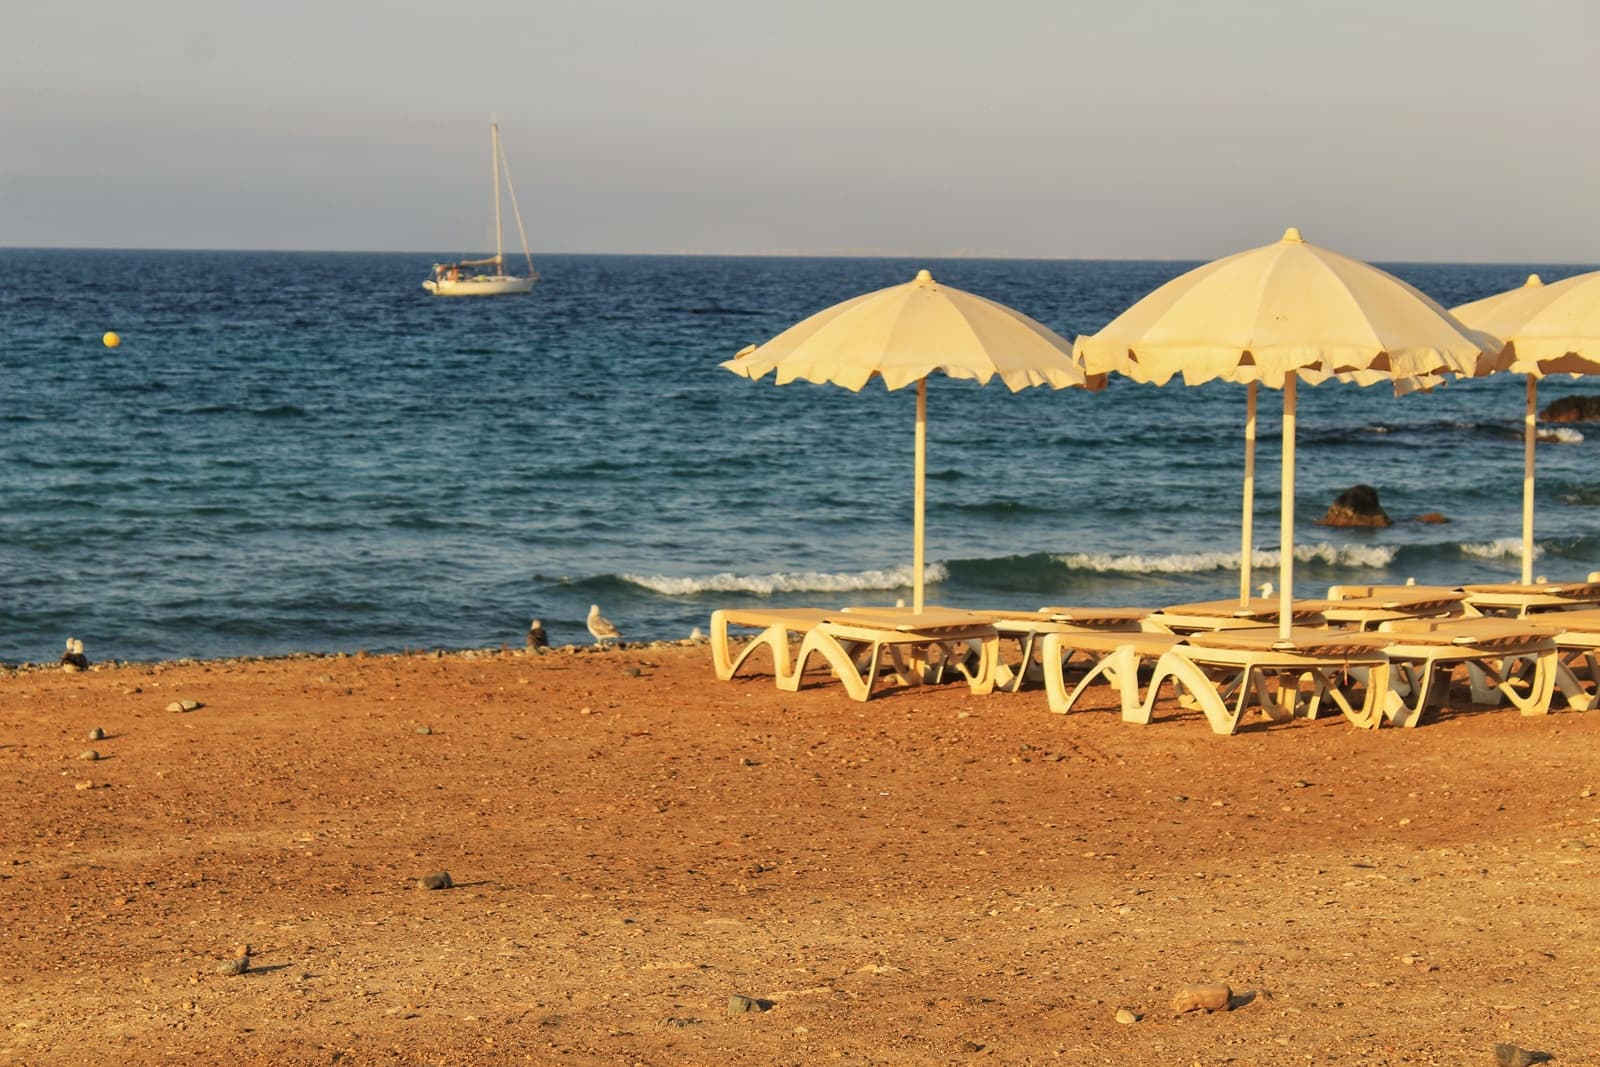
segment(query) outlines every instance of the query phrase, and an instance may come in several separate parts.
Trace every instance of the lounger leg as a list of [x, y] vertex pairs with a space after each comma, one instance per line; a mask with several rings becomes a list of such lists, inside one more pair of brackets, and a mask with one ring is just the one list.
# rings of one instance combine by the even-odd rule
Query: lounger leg
[[761, 647], [770, 647], [773, 656], [775, 676], [781, 677], [791, 672], [789, 637], [790, 629], [781, 623], [769, 626], [745, 643], [735, 657], [732, 653], [726, 610], [718, 609], [711, 615], [711, 646], [715, 673], [720, 681], [730, 680], [750, 656]]
[[[1387, 666], [1358, 668], [1336, 668], [1325, 671], [1314, 672], [1315, 687], [1310, 704], [1312, 718], [1322, 699], [1326, 698], [1338, 707], [1342, 715], [1356, 727], [1364, 729], [1377, 729], [1383, 719], [1385, 703], [1390, 693]], [[1359, 707], [1353, 697], [1359, 693], [1361, 698]]]
[[1197, 664], [1176, 652], [1166, 652], [1158, 659], [1149, 686], [1142, 714], [1146, 722], [1150, 720], [1162, 683], [1169, 678], [1180, 688], [1190, 694], [1207, 719], [1214, 733], [1228, 735], [1234, 732], [1238, 723], [1238, 711], [1230, 712], [1219, 695], [1216, 685]]
[[833, 636], [819, 626], [809, 630], [802, 642], [792, 672], [776, 678], [779, 689], [792, 692], [799, 690], [809, 661], [813, 654], [821, 655], [852, 699], [863, 702], [869, 699], [878, 674], [882, 644], [874, 643], [865, 672], [858, 673], [857, 662]]
[[1593, 710], [1596, 706], [1597, 697], [1590, 694], [1579, 677], [1569, 664], [1558, 656], [1555, 668], [1555, 684], [1571, 709], [1579, 711]]

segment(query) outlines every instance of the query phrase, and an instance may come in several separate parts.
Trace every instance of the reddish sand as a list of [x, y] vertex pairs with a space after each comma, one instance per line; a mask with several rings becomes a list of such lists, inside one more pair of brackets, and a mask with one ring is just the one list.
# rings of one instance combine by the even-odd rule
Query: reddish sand
[[[1558, 1065], [1600, 1062], [1600, 882], [1600, 713], [1535, 717], [1461, 706], [1414, 730], [1357, 731], [1338, 719], [1252, 726], [1226, 738], [1175, 706], [1142, 728], [1101, 709], [1051, 716], [1039, 691], [975, 698], [959, 685], [892, 692], [858, 705], [825, 681], [786, 695], [761, 676], [716, 683], [705, 647], [675, 646], [586, 653], [311, 658], [27, 672], [1, 676], [0, 757], [9, 797], [0, 808], [0, 1062], [350, 1064], [1491, 1064], [1499, 1041], [1554, 1053]], [[1232, 987], [1233, 1011], [1173, 1014], [1174, 993], [1205, 981]], [[252, 947], [246, 974], [219, 973], [241, 942]], [[417, 879], [441, 869], [455, 887], [429, 892]]]

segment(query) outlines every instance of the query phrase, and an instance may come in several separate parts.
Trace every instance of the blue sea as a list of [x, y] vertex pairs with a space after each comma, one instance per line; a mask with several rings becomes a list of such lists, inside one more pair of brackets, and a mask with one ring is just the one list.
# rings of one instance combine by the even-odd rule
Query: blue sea
[[[456, 302], [431, 298], [419, 287], [436, 255], [10, 250], [0, 259], [0, 663], [52, 661], [75, 635], [94, 661], [520, 646], [530, 619], [540, 617], [555, 643], [588, 641], [582, 618], [595, 601], [630, 640], [686, 638], [717, 606], [882, 603], [910, 596], [914, 392], [747, 381], [718, 363], [835, 301], [911, 279], [916, 270], [1023, 310], [1068, 337], [1092, 331], [1192, 262], [546, 256], [532, 296]], [[1101, 394], [932, 380], [929, 390], [928, 602], [1026, 609], [1052, 603], [1153, 605], [1237, 592], [1245, 390], [1232, 384], [1158, 388], [1117, 379]], [[1322, 386], [1300, 390], [1296, 594], [1319, 595], [1330, 583], [1506, 581], [1518, 576], [1524, 380], [1504, 375], [1396, 399], [1387, 387]], [[1577, 425], [1538, 446], [1537, 573], [1570, 579], [1600, 568], [1600, 426]], [[1516, 286], [1533, 270], [1550, 281], [1594, 266], [1384, 264], [1447, 306]], [[1261, 581], [1275, 579], [1280, 393], [1262, 391], [1254, 563]], [[1370, 483], [1397, 524], [1383, 530], [1333, 530], [1313, 523], [1342, 489]], [[1562, 378], [1542, 383], [1540, 404], [1600, 384]], [[1443, 512], [1444, 526], [1410, 521], [1423, 512]]]

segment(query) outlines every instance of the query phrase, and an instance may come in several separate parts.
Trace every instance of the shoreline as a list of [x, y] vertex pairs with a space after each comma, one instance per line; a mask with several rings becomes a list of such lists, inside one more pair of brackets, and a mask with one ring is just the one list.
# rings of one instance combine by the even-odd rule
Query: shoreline
[[508, 645], [453, 649], [406, 649], [396, 652], [376, 652], [358, 651], [319, 652], [303, 651], [278, 654], [210, 657], [183, 657], [172, 659], [91, 661], [88, 667], [74, 667], [59, 661], [25, 662], [14, 664], [0, 663], [0, 676], [14, 676], [47, 672], [59, 672], [65, 674], [87, 674], [99, 671], [126, 669], [160, 669], [173, 667], [328, 660], [368, 660], [424, 658], [479, 659], [489, 657], [536, 657], [544, 655], [584, 655], [678, 647], [710, 647], [705, 637], [670, 640], [613, 643], [603, 650], [597, 646], [575, 644], [553, 645], [541, 651], [514, 648]]

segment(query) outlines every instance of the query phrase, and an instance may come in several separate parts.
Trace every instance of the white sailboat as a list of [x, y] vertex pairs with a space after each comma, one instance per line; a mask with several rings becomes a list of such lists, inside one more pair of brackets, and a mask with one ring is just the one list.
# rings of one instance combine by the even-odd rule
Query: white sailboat
[[[435, 296], [479, 296], [529, 293], [539, 275], [533, 266], [507, 162], [503, 151], [497, 122], [491, 122], [492, 161], [495, 214], [495, 255], [486, 258], [434, 264], [431, 278], [423, 281], [422, 287]], [[502, 229], [501, 190], [502, 174], [527, 265], [527, 276], [518, 276], [507, 273], [504, 261]]]

